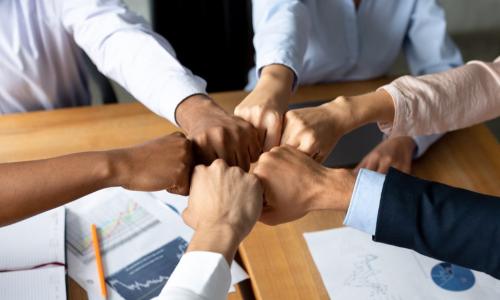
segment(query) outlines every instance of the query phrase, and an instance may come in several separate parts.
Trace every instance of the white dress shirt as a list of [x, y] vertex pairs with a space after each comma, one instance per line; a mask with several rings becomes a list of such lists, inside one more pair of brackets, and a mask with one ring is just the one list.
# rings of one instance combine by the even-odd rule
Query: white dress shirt
[[220, 300], [227, 299], [227, 295], [231, 282], [231, 277], [230, 268], [226, 260], [222, 254], [212, 252], [200, 251], [194, 251], [185, 253], [158, 297], [153, 299], [157, 300]]
[[84, 74], [81, 50], [85, 51], [101, 72], [119, 83], [152, 111], [174, 122], [176, 106], [184, 99], [194, 94], [205, 93], [205, 82], [182, 66], [176, 59], [174, 51], [167, 41], [153, 31], [145, 20], [132, 12], [119, 0], [1, 0], [0, 8], [0, 114], [51, 109], [89, 104], [90, 97]]
[[[312, 84], [328, 82], [362, 80], [378, 77], [387, 74], [402, 49], [413, 75], [430, 74], [463, 65], [460, 51], [447, 35], [445, 15], [442, 9], [435, 0], [362, 0], [357, 9], [353, 0], [253, 0], [254, 45], [256, 50], [256, 68], [249, 72], [248, 91], [255, 87], [259, 71], [268, 64], [282, 64], [293, 70], [299, 84]], [[422, 155], [441, 135], [413, 137], [417, 147], [415, 157]]]

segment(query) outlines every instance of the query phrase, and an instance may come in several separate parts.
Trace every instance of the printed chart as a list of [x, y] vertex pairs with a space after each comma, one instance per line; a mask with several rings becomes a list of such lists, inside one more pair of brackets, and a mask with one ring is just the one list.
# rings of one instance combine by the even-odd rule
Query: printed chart
[[106, 278], [107, 283], [121, 295], [124, 299], [139, 300], [150, 299], [159, 295], [161, 290], [168, 280], [186, 249], [189, 244], [184, 239], [178, 237], [155, 251], [149, 253], [110, 276]]
[[117, 197], [107, 201], [103, 201], [102, 205], [94, 209], [82, 217], [69, 210], [67, 216], [67, 234], [66, 238], [68, 247], [71, 252], [82, 259], [83, 262], [88, 263], [94, 259], [90, 229], [90, 226], [93, 222], [98, 227], [102, 253], [104, 254], [126, 243], [145, 231], [159, 224], [161, 222], [145, 210], [132, 198]]
[[473, 287], [475, 283], [475, 279], [474, 275], [471, 270], [455, 265], [448, 263], [443, 262], [434, 266], [431, 271], [431, 276], [434, 283], [440, 287], [446, 290], [451, 291], [464, 291], [469, 289]]

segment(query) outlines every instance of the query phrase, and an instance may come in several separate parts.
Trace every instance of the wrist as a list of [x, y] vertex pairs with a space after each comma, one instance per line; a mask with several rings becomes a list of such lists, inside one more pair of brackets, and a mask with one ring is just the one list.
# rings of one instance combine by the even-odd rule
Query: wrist
[[256, 89], [261, 90], [265, 90], [268, 92], [278, 95], [290, 96], [292, 92], [293, 88], [293, 84], [295, 79], [295, 75], [293, 71], [286, 66], [277, 64], [267, 66], [262, 69], [259, 80], [257, 84]]
[[357, 96], [349, 97], [339, 97], [339, 101], [335, 100], [338, 107], [351, 119], [350, 124], [351, 130], [367, 124], [376, 122], [385, 123], [392, 123], [394, 116], [394, 103], [390, 94], [382, 89], [377, 91]]
[[132, 158], [127, 153], [128, 149], [117, 149], [103, 152], [106, 160], [107, 170], [108, 168], [107, 174], [103, 181], [106, 187], [126, 186], [130, 179], [132, 172]]
[[231, 226], [227, 224], [216, 225], [198, 228], [193, 236], [187, 251], [206, 251], [219, 253], [224, 256], [230, 265], [234, 257], [238, 247], [243, 238], [240, 233]]
[[354, 174], [349, 169], [335, 169], [325, 168], [324, 178], [321, 182], [321, 187], [322, 193], [316, 198], [315, 209], [319, 210], [326, 209], [341, 211], [347, 211], [355, 184], [356, 178]]
[[218, 110], [222, 110], [213, 100], [206, 95], [202, 94], [197, 94], [191, 96], [187, 98], [179, 104], [176, 110], [175, 115], [176, 120], [182, 129], [189, 133], [192, 129], [196, 121], [204, 115], [208, 111]]

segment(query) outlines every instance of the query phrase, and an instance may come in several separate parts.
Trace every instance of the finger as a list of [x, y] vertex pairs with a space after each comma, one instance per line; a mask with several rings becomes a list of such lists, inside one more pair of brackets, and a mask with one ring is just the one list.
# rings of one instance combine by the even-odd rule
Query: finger
[[365, 168], [373, 171], [377, 171], [378, 167], [379, 164], [377, 160], [368, 159], [364, 167]]
[[246, 145], [246, 149], [245, 153], [250, 156], [249, 157], [249, 162], [253, 162], [257, 161], [260, 156], [262, 152], [262, 144], [260, 140], [256, 130], [252, 128], [247, 139], [247, 141], [243, 141]]
[[195, 156], [195, 161], [202, 164], [207, 165], [209, 164], [217, 158], [217, 155], [211, 146], [205, 145], [207, 146], [200, 146], [198, 143], [194, 142], [193, 145], [193, 152]]
[[276, 115], [269, 114], [266, 118], [265, 123], [265, 124], [267, 128], [267, 132], [264, 143], [263, 151], [265, 152], [276, 146], [280, 145], [281, 136], [283, 123], [282, 122], [282, 118]]
[[376, 171], [379, 173], [381, 173], [386, 174], [391, 166], [391, 160], [383, 159], [385, 160], [381, 160]]
[[247, 147], [247, 154], [245, 155], [237, 155], [238, 162], [237, 165], [245, 171], [247, 172], [250, 168], [251, 162], [251, 155]]
[[297, 148], [299, 144], [297, 139], [293, 140], [291, 138], [297, 136], [292, 133], [293, 130], [291, 125], [290, 127], [290, 122], [286, 116], [286, 114], [282, 125], [282, 135], [280, 140], [280, 144], [283, 145], [289, 145], [296, 148]]
[[280, 223], [276, 213], [275, 209], [269, 206], [267, 206], [263, 208], [263, 209], [259, 220], [264, 224], [272, 226], [277, 225]]
[[318, 155], [320, 151], [319, 147], [319, 143], [316, 142], [312, 136], [307, 135], [301, 139], [298, 149], [299, 150], [305, 153], [311, 157], [315, 156], [319, 156]]

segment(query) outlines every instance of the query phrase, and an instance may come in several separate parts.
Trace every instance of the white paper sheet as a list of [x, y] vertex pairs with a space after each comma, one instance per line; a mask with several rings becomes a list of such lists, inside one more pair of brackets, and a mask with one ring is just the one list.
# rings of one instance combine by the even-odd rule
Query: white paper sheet
[[30, 268], [44, 264], [57, 262], [63, 264], [65, 263], [65, 248], [64, 244], [65, 226], [65, 212], [64, 207], [60, 207], [5, 227], [0, 228], [0, 270], [8, 270]]
[[31, 300], [62, 300], [66, 299], [66, 291], [65, 268], [61, 266], [59, 267], [55, 267], [13, 272], [6, 272], [0, 273], [0, 299]]
[[[99, 295], [99, 287], [93, 252], [89, 236], [90, 224], [95, 223], [99, 229], [104, 268], [108, 285], [109, 299], [137, 299], [146, 295], [155, 295], [165, 284], [185, 249], [192, 236], [193, 232], [172, 209], [166, 206], [150, 193], [128, 191], [120, 188], [113, 188], [96, 192], [68, 205], [67, 239], [69, 275], [83, 287], [87, 290], [89, 295]], [[233, 281], [248, 278], [245, 272], [233, 264]]]
[[488, 275], [438, 261], [424, 256], [410, 250], [374, 242], [369, 235], [350, 228], [343, 228], [303, 234], [307, 244], [329, 294], [330, 298], [338, 300], [347, 299], [387, 300], [400, 299], [424, 299], [428, 300], [459, 299], [500, 299], [500, 282]]

